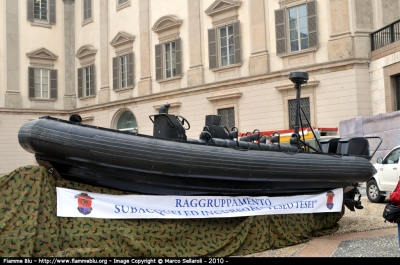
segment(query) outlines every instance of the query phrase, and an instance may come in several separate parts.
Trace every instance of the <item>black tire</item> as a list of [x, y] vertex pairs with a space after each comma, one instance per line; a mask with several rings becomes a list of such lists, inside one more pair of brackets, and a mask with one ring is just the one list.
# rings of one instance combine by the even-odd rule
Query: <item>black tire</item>
[[373, 179], [367, 182], [366, 191], [367, 196], [369, 200], [373, 203], [380, 203], [384, 201], [385, 200], [385, 196], [382, 196], [378, 186], [375, 180]]

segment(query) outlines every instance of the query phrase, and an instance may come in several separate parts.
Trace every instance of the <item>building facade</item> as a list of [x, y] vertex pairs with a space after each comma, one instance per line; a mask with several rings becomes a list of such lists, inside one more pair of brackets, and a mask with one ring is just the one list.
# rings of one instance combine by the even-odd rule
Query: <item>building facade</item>
[[5, 174], [20, 166], [35, 163], [34, 157], [19, 146], [17, 134], [21, 125], [29, 120], [48, 115], [66, 119], [73, 113], [81, 114], [84, 123], [115, 129], [128, 130], [151, 135], [154, 127], [148, 115], [156, 114], [160, 106], [167, 102], [171, 104], [170, 113], [182, 115], [190, 122], [191, 129], [187, 131], [188, 137], [196, 139], [203, 128], [206, 114], [219, 114], [227, 127], [237, 126], [241, 131], [290, 129], [294, 126], [295, 88], [288, 78], [291, 71], [308, 71], [310, 78], [308, 84], [302, 88], [302, 105], [312, 125], [316, 127], [338, 127], [340, 121], [359, 116], [367, 116], [388, 110], [385, 101], [377, 100], [376, 86], [370, 75], [371, 33], [400, 18], [400, 0], [172, 0], [5, 0], [0, 2], [0, 31], [3, 35], [0, 39], [0, 159], [0, 174]]

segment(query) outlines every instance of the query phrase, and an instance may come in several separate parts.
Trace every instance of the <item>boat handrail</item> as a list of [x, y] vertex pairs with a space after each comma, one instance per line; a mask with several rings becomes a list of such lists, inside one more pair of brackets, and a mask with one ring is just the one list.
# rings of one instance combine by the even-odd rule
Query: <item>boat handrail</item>
[[169, 117], [169, 115], [165, 113], [158, 113], [160, 114], [153, 115], [149, 115], [149, 117], [153, 124], [154, 124], [154, 120], [150, 117], [155, 116], [157, 116], [162, 115], [167, 117], [168, 121], [169, 124], [171, 128], [175, 128], [175, 126]]
[[372, 158], [375, 154], [382, 143], [383, 139], [381, 137], [377, 136], [365, 136], [366, 139], [372, 139], [377, 138], [375, 139], [380, 139], [380, 141], [378, 145], [375, 149], [372, 155], [370, 155], [368, 160], [371, 160]]
[[[178, 119], [179, 123], [180, 121], [183, 127], [185, 120], [188, 125], [188, 127], [183, 129], [188, 130], [189, 130], [191, 126], [190, 125], [190, 124], [186, 118], [180, 115], [176, 115], [177, 121]], [[178, 118], [179, 117], [183, 120], [179, 120]]]

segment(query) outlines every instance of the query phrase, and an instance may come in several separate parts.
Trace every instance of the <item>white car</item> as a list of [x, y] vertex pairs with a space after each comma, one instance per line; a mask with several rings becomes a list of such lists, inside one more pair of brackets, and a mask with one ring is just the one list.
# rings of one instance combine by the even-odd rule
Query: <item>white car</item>
[[400, 152], [400, 145], [394, 148], [383, 158], [379, 157], [374, 165], [377, 171], [377, 172], [371, 179], [367, 181], [366, 186], [366, 190], [367, 196], [370, 201], [374, 203], [383, 202], [388, 195], [395, 189], [397, 184], [399, 180], [400, 172], [400, 166], [399, 162]]

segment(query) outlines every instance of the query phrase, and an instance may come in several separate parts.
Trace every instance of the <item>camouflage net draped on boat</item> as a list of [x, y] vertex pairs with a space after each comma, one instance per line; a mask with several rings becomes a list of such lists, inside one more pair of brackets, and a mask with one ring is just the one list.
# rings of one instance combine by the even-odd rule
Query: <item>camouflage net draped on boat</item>
[[193, 219], [127, 219], [121, 220], [109, 219], [57, 217], [57, 208], [56, 187], [61, 187], [99, 193], [120, 195], [129, 193], [54, 178], [43, 166], [26, 166], [17, 169], [4, 177], [0, 177], [1, 200], [0, 205], [0, 257], [7, 257], [123, 257], [217, 257], [246, 255], [274, 248], [280, 248], [307, 242], [313, 237], [334, 233], [339, 228], [337, 223], [345, 213], [325, 213], [257, 216], [249, 217]]

